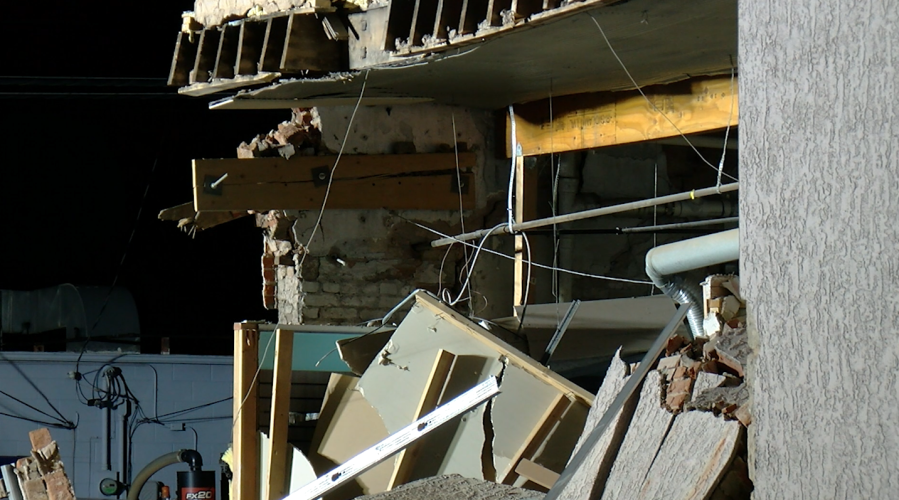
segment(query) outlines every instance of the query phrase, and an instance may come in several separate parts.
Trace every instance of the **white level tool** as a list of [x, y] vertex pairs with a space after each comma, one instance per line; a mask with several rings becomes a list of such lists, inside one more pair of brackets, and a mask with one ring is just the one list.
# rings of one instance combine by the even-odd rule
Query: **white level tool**
[[333, 489], [370, 469], [433, 430], [499, 393], [497, 379], [491, 375], [488, 379], [383, 440], [379, 443], [357, 455], [342, 465], [287, 496], [284, 500], [315, 500]]

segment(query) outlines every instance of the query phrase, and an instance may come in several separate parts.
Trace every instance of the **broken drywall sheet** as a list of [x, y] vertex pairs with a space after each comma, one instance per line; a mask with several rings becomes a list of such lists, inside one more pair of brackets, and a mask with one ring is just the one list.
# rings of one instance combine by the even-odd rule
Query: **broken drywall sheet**
[[[466, 387], [456, 388], [464, 391], [492, 375], [499, 375], [504, 367], [497, 352], [435, 315], [415, 305], [379, 355], [366, 370], [359, 383], [359, 388], [368, 402], [376, 409], [389, 433], [396, 432], [415, 420], [415, 413], [426, 387], [430, 373], [439, 349], [445, 350], [457, 356], [457, 363], [466, 364], [459, 357], [481, 358], [479, 362], [472, 360], [467, 368], [451, 371], [447, 386], [453, 380], [465, 382]], [[455, 432], [440, 430], [428, 442], [442, 453], [425, 450], [418, 460], [412, 477], [417, 477], [418, 471], [429, 470], [433, 473], [458, 473], [468, 477], [483, 479], [483, 472], [481, 455], [485, 436], [483, 421], [485, 406], [481, 406], [460, 418]], [[448, 389], [444, 394], [443, 401], [450, 395]], [[447, 444], [445, 439], [453, 440]]]
[[[314, 451], [309, 457], [319, 475], [326, 473], [389, 436], [378, 414], [357, 389], [358, 377], [338, 374], [332, 374], [331, 378], [311, 446]], [[386, 490], [393, 469], [391, 461], [385, 461], [357, 477], [355, 481], [359, 488], [354, 494], [367, 494], [381, 492]], [[342, 494], [348, 486], [344, 486], [335, 494]]]

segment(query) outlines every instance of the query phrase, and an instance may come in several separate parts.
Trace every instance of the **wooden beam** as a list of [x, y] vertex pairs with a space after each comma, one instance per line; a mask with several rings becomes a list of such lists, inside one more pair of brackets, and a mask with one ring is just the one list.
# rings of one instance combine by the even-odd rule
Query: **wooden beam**
[[253, 379], [258, 365], [258, 347], [259, 331], [256, 323], [235, 323], [234, 348], [233, 413], [234, 417], [233, 430], [233, 442], [234, 462], [232, 482], [235, 500], [258, 498], [259, 492], [258, 482], [259, 444], [257, 420], [257, 387]]
[[460, 22], [462, 11], [462, 3], [458, 0], [438, 0], [437, 13], [433, 30], [432, 32], [435, 39], [445, 40], [448, 36], [448, 31], [458, 26]]
[[163, 210], [158, 214], [158, 220], [176, 221], [179, 228], [189, 224], [195, 226], [197, 230], [202, 230], [217, 226], [249, 215], [247, 211], [209, 212], [195, 212], [193, 202], [190, 202]]
[[215, 68], [215, 64], [217, 56], [221, 31], [217, 29], [202, 30], [199, 36], [198, 51], [193, 69], [190, 73], [190, 84], [201, 82], [208, 82], [211, 78]]
[[285, 73], [296, 73], [306, 71], [315, 71], [330, 72], [343, 70], [347, 43], [329, 39], [322, 25], [322, 21], [312, 14], [291, 14], [288, 21], [287, 36], [280, 63], [280, 72]]
[[512, 0], [489, 0], [486, 19], [490, 26], [499, 26], [504, 25], [502, 15], [502, 11], [511, 11], [512, 5]]
[[392, 51], [397, 49], [397, 39], [401, 42], [405, 42], [411, 31], [415, 6], [415, 0], [392, 0], [389, 4], [389, 10], [387, 27], [386, 29], [383, 50]]
[[234, 77], [234, 68], [237, 60], [238, 46], [240, 39], [241, 26], [228, 24], [222, 27], [222, 33], [219, 39], [219, 45], [216, 57], [215, 68], [212, 76], [217, 79]]
[[[413, 420], [417, 420], [423, 416], [437, 408], [456, 356], [440, 348], [433, 365], [417, 408], [414, 415]], [[408, 482], [415, 463], [421, 451], [421, 441], [417, 441], [399, 453], [396, 459], [392, 475], [388, 483], [387, 490], [390, 490], [397, 486]]]
[[[525, 291], [528, 279], [524, 262], [524, 252], [525, 250], [524, 235], [520, 234], [514, 237], [514, 247], [515, 253], [513, 283], [513, 307], [522, 305], [526, 302]], [[524, 166], [525, 158], [522, 156], [515, 156], [515, 172], [514, 195], [515, 200], [514, 215], [515, 221], [519, 222], [523, 222], [524, 212], [525, 192], [525, 170]]]
[[458, 32], [460, 35], [473, 34], [478, 30], [479, 23], [487, 17], [488, 7], [489, 0], [463, 0], [462, 10], [459, 23]]
[[279, 71], [284, 49], [289, 21], [289, 16], [278, 16], [270, 18], [267, 22], [262, 50], [260, 66], [260, 70], [264, 72], [277, 72]]
[[434, 24], [437, 18], [438, 0], [415, 0], [414, 10], [411, 28], [409, 37], [411, 45], [422, 45], [424, 36], [432, 36]]
[[293, 348], [294, 332], [277, 329], [276, 334], [269, 431], [270, 445], [264, 497], [268, 500], [280, 500], [286, 495], [288, 479], [287, 470], [288, 456], [292, 450], [288, 442], [288, 415], [290, 410]]
[[[194, 189], [194, 207], [196, 211], [236, 211], [281, 209], [320, 210], [327, 186], [328, 177], [335, 162], [334, 156], [295, 156], [291, 159], [275, 158], [193, 160]], [[434, 154], [384, 155], [343, 155], [332, 182], [327, 208], [342, 209], [372, 209], [376, 208], [401, 209], [459, 210], [459, 196], [456, 184], [456, 156], [452, 153]], [[470, 172], [477, 162], [475, 153], [459, 153], [459, 164], [463, 171], [462, 199], [464, 209], [473, 209], [476, 201], [473, 176]], [[210, 185], [225, 176], [224, 180], [214, 189]]]
[[189, 83], [190, 72], [194, 65], [197, 52], [197, 43], [192, 38], [192, 34], [189, 33], [179, 32], [176, 41], [174, 54], [167, 82], [168, 86], [183, 86]]
[[554, 427], [564, 415], [573, 402], [563, 394], [557, 394], [554, 400], [548, 407], [528, 436], [525, 440], [522, 446], [514, 455], [509, 465], [499, 481], [503, 484], [512, 484], [519, 475], [516, 470], [520, 460], [532, 458], [539, 448], [547, 438]]
[[[738, 125], [738, 86], [735, 78], [732, 88], [730, 76], [692, 79], [666, 85], [649, 86], [642, 89], [647, 97], [665, 116], [651, 106], [637, 91], [590, 93], [552, 98], [553, 115], [551, 121], [548, 99], [515, 106], [517, 136], [525, 156], [580, 150], [679, 136], [681, 132], [688, 134], [718, 130]], [[509, 118], [506, 117], [504, 130], [498, 136], [506, 138], [505, 156], [511, 159]], [[677, 130], [665, 117], [677, 125]]]
[[237, 55], [234, 70], [234, 75], [254, 75], [258, 73], [260, 60], [262, 53], [262, 49], [267, 23], [246, 20], [241, 23]]

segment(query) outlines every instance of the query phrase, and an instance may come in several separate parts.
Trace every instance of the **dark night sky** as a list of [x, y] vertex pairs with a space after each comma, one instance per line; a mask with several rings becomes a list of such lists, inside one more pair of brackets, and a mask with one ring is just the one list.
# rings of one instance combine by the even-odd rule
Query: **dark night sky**
[[[289, 117], [289, 111], [209, 111], [209, 99], [183, 97], [164, 87], [182, 11], [192, 9], [192, 2], [62, 2], [41, 9], [41, 16], [8, 16], [0, 37], [5, 52], [0, 70], [0, 123], [5, 150], [0, 163], [0, 289], [34, 289], [58, 284], [111, 285], [124, 251], [129, 248], [118, 282], [133, 293], [141, 319], [144, 351], [158, 352], [158, 336], [171, 336], [173, 353], [231, 354], [232, 322], [247, 319], [276, 319], [276, 315], [262, 309], [260, 272], [261, 238], [250, 217], [198, 233], [196, 240], [156, 217], [160, 210], [191, 200], [190, 159], [234, 157], [236, 146]], [[142, 203], [143, 208], [130, 248], [127, 243]], [[42, 77], [30, 82], [11, 77]], [[139, 86], [122, 78], [141, 78]], [[100, 78], [86, 83], [81, 77]]]

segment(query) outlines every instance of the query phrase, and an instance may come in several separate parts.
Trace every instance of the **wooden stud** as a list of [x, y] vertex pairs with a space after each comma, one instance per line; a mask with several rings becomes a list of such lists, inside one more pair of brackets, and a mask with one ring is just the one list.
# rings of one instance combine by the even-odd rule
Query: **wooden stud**
[[[276, 335], [271, 403], [271, 411], [269, 428], [270, 446], [265, 485], [266, 489], [263, 497], [269, 500], [280, 500], [286, 495], [288, 479], [287, 472], [288, 456], [291, 450], [288, 441], [288, 416], [291, 404], [291, 387], [294, 332], [277, 329], [274, 334]], [[316, 400], [316, 411], [320, 404]]]
[[[456, 356], [450, 352], [440, 349], [437, 355], [412, 421], [418, 420], [418, 419], [437, 408]], [[421, 441], [412, 444], [398, 454], [393, 472], [387, 487], [388, 491], [399, 485], [408, 482], [415, 463], [421, 451]]]
[[424, 35], [433, 36], [433, 29], [437, 16], [438, 0], [415, 0], [415, 4], [409, 38], [411, 45], [422, 46]]
[[532, 458], [539, 448], [547, 438], [554, 427], [564, 415], [573, 402], [563, 394], [557, 394], [553, 401], [548, 407], [524, 442], [521, 448], [514, 455], [509, 465], [504, 473], [500, 476], [502, 484], [512, 484], [519, 475], [516, 469], [521, 459], [528, 459]]
[[461, 20], [462, 8], [462, 2], [455, 0], [439, 0], [437, 8], [437, 14], [432, 32], [435, 39], [446, 40], [448, 37], [450, 29], [457, 29]]
[[233, 427], [233, 442], [234, 462], [232, 482], [235, 500], [257, 498], [259, 494], [258, 477], [259, 444], [257, 427], [257, 390], [253, 379], [258, 366], [258, 348], [259, 332], [256, 323], [235, 324], [233, 403], [234, 422]]
[[489, 0], [486, 19], [490, 26], [503, 26], [502, 11], [511, 11], [512, 5], [512, 0]]
[[489, 4], [489, 0], [463, 0], [462, 12], [458, 29], [458, 35], [472, 34], [476, 32], [481, 22], [487, 18]]
[[553, 9], [558, 8], [561, 2], [561, 0], [544, 0], [543, 3], [543, 9], [544, 11]]
[[260, 65], [261, 71], [268, 72], [276, 72], [280, 70], [281, 59], [283, 54], [289, 21], [289, 16], [279, 16], [268, 19], [265, 32]]
[[[559, 97], [553, 99], [553, 119], [550, 121], [548, 100], [537, 101], [516, 106], [516, 130], [523, 154], [528, 156], [579, 150], [679, 136], [681, 132], [688, 134], [718, 130], [738, 125], [738, 86], [735, 80], [731, 94], [731, 76], [698, 78], [670, 84], [646, 87], [642, 90], [665, 116], [651, 106], [637, 91], [582, 94]], [[504, 131], [497, 136], [506, 138], [505, 157], [512, 158], [508, 139], [510, 128], [508, 116]], [[665, 117], [676, 123], [677, 130]]]
[[515, 470], [518, 475], [547, 489], [551, 488], [559, 478], [560, 474], [544, 467], [528, 459], [522, 459], [519, 463]]
[[205, 82], [210, 80], [214, 71], [221, 31], [217, 29], [209, 29], [201, 31], [198, 46], [198, 51], [193, 69], [190, 73], [190, 83]]
[[235, 64], [237, 60], [238, 44], [239, 43], [241, 26], [228, 24], [222, 28], [222, 32], [219, 38], [219, 45], [216, 57], [215, 66], [212, 77], [216, 79], [233, 78]]
[[291, 14], [288, 21], [287, 36], [280, 64], [281, 73], [296, 73], [306, 71], [315, 71], [330, 72], [343, 70], [346, 43], [329, 39], [320, 20], [313, 14]]
[[543, 8], [543, 0], [513, 0], [512, 7], [512, 11], [514, 14], [516, 19], [526, 19], [532, 15], [541, 12]]
[[383, 49], [387, 51], [393, 51], [397, 49], [397, 38], [402, 43], [406, 42], [406, 37], [408, 37], [412, 27], [415, 7], [415, 0], [392, 0], [389, 5], [389, 9], [388, 20]]
[[262, 48], [267, 23], [245, 20], [240, 25], [238, 49], [234, 70], [235, 76], [240, 75], [257, 75], [259, 68], [259, 64], [262, 52]]
[[[524, 254], [525, 250], [524, 235], [516, 235], [514, 238], [514, 247], [515, 253], [513, 287], [513, 306], [523, 305], [526, 301], [525, 292], [525, 288], [527, 288], [527, 268], [524, 262]], [[524, 166], [525, 158], [522, 156], [516, 156], [515, 163], [514, 200], [515, 198], [514, 216], [516, 222], [523, 222], [525, 197], [524, 193], [525, 189], [525, 170]]]
[[[320, 210], [327, 186], [327, 178], [336, 158], [332, 156], [295, 156], [289, 160], [277, 158], [194, 160], [194, 204], [196, 211], [236, 211], [281, 209]], [[456, 156], [451, 153], [433, 154], [385, 155], [344, 155], [333, 179], [327, 208], [459, 210], [459, 193], [455, 188], [456, 170]], [[467, 209], [474, 209], [476, 196], [470, 172], [463, 176], [463, 206]], [[470, 170], [477, 162], [475, 153], [460, 153], [459, 160], [461, 169]], [[209, 189], [212, 182], [221, 178], [228, 175], [216, 189]]]
[[189, 84], [190, 72], [194, 65], [197, 52], [197, 43], [192, 41], [190, 33], [179, 32], [176, 41], [174, 54], [167, 83], [170, 86], [183, 86]]

